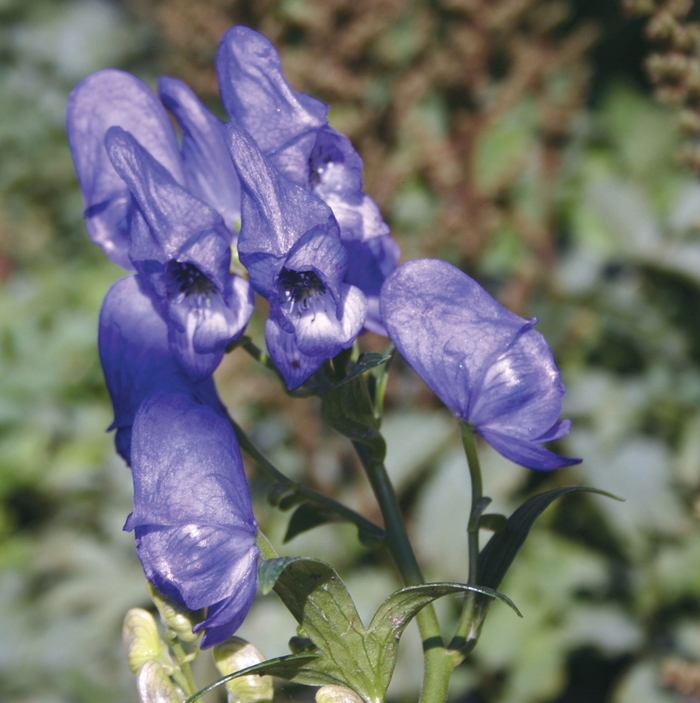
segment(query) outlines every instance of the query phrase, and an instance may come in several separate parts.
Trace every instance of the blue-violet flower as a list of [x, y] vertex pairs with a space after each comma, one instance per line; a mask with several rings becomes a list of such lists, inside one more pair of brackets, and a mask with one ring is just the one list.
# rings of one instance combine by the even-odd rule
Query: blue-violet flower
[[158, 390], [186, 392], [226, 418], [226, 411], [219, 399], [211, 375], [197, 382], [186, 374], [169, 349], [167, 325], [155, 309], [151, 297], [142, 291], [139, 285], [140, 277], [132, 274], [115, 282], [105, 296], [100, 313], [98, 340], [99, 352], [106, 383], [111, 397], [114, 411], [114, 421], [109, 429], [116, 429], [115, 443], [118, 452], [129, 465], [132, 427], [137, 409], [149, 395]]
[[161, 315], [168, 323], [170, 344], [178, 360], [194, 379], [204, 379], [218, 365], [226, 345], [241, 334], [253, 310], [252, 294], [246, 281], [229, 272], [234, 227], [240, 218], [238, 179], [223, 141], [223, 124], [207, 111], [184, 84], [171, 78], [160, 79], [161, 98], [178, 120], [183, 134], [181, 152], [164, 106], [148, 88], [136, 78], [120, 71], [105, 70], [86, 78], [71, 93], [67, 114], [69, 140], [86, 205], [85, 214], [91, 236], [115, 262], [130, 270], [136, 269], [148, 285]]
[[221, 40], [217, 56], [217, 67], [222, 101], [233, 122], [247, 131], [273, 166], [288, 179], [313, 193], [331, 208], [339, 228], [340, 237], [348, 253], [348, 264], [344, 274], [344, 282], [358, 287], [368, 300], [368, 314], [364, 324], [367, 329], [385, 334], [379, 313], [379, 291], [386, 276], [395, 268], [399, 253], [375, 202], [362, 192], [362, 161], [347, 137], [332, 129], [327, 122], [328, 107], [320, 101], [291, 89], [283, 74], [278, 53], [269, 40], [247, 27], [237, 26], [227, 31]]
[[142, 403], [134, 419], [131, 451], [134, 486], [134, 508], [125, 525], [126, 530], [135, 530], [137, 552], [147, 577], [159, 591], [174, 598], [192, 610], [207, 608], [206, 618], [193, 629], [205, 631], [202, 648], [219, 644], [232, 635], [242, 622], [252, 603], [256, 587], [258, 550], [255, 544], [256, 527], [236, 436], [229, 422], [219, 414], [187, 393], [157, 390]]
[[506, 458], [531, 469], [549, 470], [581, 461], [553, 453], [539, 445], [562, 438], [570, 430], [570, 420], [558, 421], [565, 391], [550, 349], [542, 335], [533, 329], [536, 319], [525, 320], [504, 308], [471, 278], [452, 265], [440, 260], [423, 259], [407, 262], [388, 277], [381, 291], [381, 311], [391, 339], [409, 364], [458, 418], [473, 426], [482, 437]]
[[227, 139], [241, 182], [242, 225], [238, 241], [240, 261], [247, 267], [252, 287], [270, 302], [270, 315], [265, 329], [267, 349], [291, 390], [305, 381], [323, 362], [351, 345], [363, 327], [367, 308], [366, 299], [360, 289], [343, 281], [348, 265], [347, 252], [340, 239], [336, 220], [330, 208], [312, 193], [286, 179], [261, 152], [254, 140], [246, 133], [230, 124], [227, 128]]

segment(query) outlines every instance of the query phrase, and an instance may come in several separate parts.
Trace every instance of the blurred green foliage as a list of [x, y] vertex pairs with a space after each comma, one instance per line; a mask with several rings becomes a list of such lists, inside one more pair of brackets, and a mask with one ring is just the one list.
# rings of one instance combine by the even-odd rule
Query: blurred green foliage
[[[555, 180], [543, 182], [540, 104], [527, 90], [480, 132], [469, 167], [475, 190], [495, 208], [527, 217], [497, 217], [478, 256], [467, 260], [451, 240], [441, 253], [461, 262], [505, 300], [536, 258], [543, 273], [518, 300], [552, 344], [567, 386], [565, 413], [575, 424], [562, 449], [585, 458], [581, 466], [541, 476], [514, 466], [484, 446], [485, 489], [497, 511], [508, 512], [533, 491], [582, 482], [626, 497], [624, 505], [589, 496], [570, 496], [544, 514], [501, 588], [526, 615], [519, 621], [501, 604], [494, 604], [475, 654], [454, 675], [453, 700], [495, 703], [664, 703], [683, 699], [662, 685], [662, 663], [671, 657], [700, 662], [700, 185], [673, 163], [677, 137], [671, 113], [624, 84], [610, 85], [594, 108], [578, 110], [561, 151]], [[158, 31], [118, 5], [96, 0], [1, 0], [0, 5], [0, 573], [0, 698], [14, 703], [135, 702], [136, 689], [119, 644], [121, 619], [130, 607], [148, 603], [131, 536], [120, 531], [130, 507], [130, 478], [104, 431], [112, 419], [96, 353], [96, 321], [102, 295], [119, 273], [88, 240], [80, 218], [81, 201], [62, 129], [68, 90], [84, 75], [108, 65], [129, 68], [148, 80], [158, 73]], [[383, 429], [389, 446], [387, 465], [395, 482], [429, 579], [465, 579], [468, 476], [452, 420], [404, 365], [395, 363]], [[344, 442], [320, 424], [316, 401], [289, 401], [268, 374], [252, 369], [238, 351], [224, 362], [218, 378], [223, 398], [278, 467], [376, 518], [376, 508]], [[251, 475], [258, 519], [282, 554], [306, 554], [327, 560], [340, 570], [364, 619], [398, 586], [392, 571], [356, 542], [354, 528], [326, 525], [281, 545], [288, 517], [266, 505], [259, 476]], [[411, 170], [385, 198], [389, 222], [411, 255], [421, 250], [415, 239], [436, 227], [446, 202], [425, 173]], [[399, 19], [377, 46], [373, 79], [364, 109], [383, 111], [396, 72], [426, 50], [414, 17]], [[259, 598], [240, 632], [269, 656], [284, 654], [295, 622], [271, 595]], [[420, 681], [421, 653], [416, 631], [406, 636], [391, 692], [395, 700], [413, 700]], [[444, 140], [457, 109], [438, 91], [428, 92], [411, 113], [416, 125]], [[306, 2], [280, 2], [275, 22], [304, 22]], [[522, 229], [522, 223], [545, 222], [554, 234], [550, 251]], [[412, 164], [410, 129], [392, 143], [392, 160]], [[353, 104], [334, 107], [331, 118], [353, 124]], [[438, 606], [444, 622], [456, 615], [456, 604], [445, 601]]]

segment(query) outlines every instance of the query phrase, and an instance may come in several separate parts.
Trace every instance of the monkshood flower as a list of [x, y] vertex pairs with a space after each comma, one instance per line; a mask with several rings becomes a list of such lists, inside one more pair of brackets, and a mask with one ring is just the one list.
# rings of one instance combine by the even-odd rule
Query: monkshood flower
[[254, 140], [246, 133], [231, 124], [227, 128], [227, 142], [237, 168], [241, 183], [242, 225], [238, 241], [239, 258], [248, 270], [252, 287], [270, 302], [270, 313], [265, 332], [268, 351], [290, 389], [298, 387], [327, 359], [349, 347], [362, 329], [367, 309], [366, 298], [357, 286], [348, 284], [344, 279], [348, 266], [348, 254], [339, 236], [338, 225], [330, 208], [312, 193], [286, 179], [261, 152]]
[[237, 26], [228, 30], [221, 40], [217, 56], [217, 69], [222, 100], [232, 120], [251, 135], [263, 153], [286, 178], [315, 194], [331, 208], [339, 227], [340, 237], [348, 253], [348, 262], [343, 281], [359, 288], [369, 301], [365, 328], [385, 334], [379, 315], [378, 296], [384, 279], [395, 268], [399, 253], [377, 206], [362, 190], [362, 161], [348, 139], [327, 124], [328, 107], [320, 101], [291, 89], [282, 72], [279, 56], [269, 40], [247, 27]]
[[125, 524], [125, 530], [135, 532], [137, 552], [146, 576], [157, 589], [193, 610], [208, 608], [205, 620], [195, 626], [194, 631], [206, 630], [200, 646], [210, 647], [228, 639], [240, 625], [252, 604], [256, 587], [258, 550], [255, 544], [256, 526], [237, 440], [229, 421], [188, 393], [163, 390], [149, 395], [138, 408], [133, 424], [131, 452], [134, 487], [134, 509]]
[[212, 208], [175, 182], [169, 172], [127, 132], [118, 127], [112, 127], [107, 132], [105, 143], [112, 165], [128, 187], [135, 205], [132, 221], [129, 255], [136, 269], [152, 290], [160, 312], [168, 324], [170, 347], [192, 378], [201, 379], [212, 373], [222, 358], [225, 346], [242, 333], [253, 311], [252, 291], [245, 280], [230, 274], [230, 233], [220, 215]]
[[536, 319], [525, 320], [504, 308], [471, 278], [452, 265], [440, 260], [424, 259], [408, 262], [397, 269], [386, 281], [381, 293], [381, 309], [390, 337], [409, 364], [458, 418], [473, 426], [482, 437], [506, 458], [531, 469], [548, 470], [581, 462], [552, 452], [539, 445], [561, 438], [569, 432], [570, 420], [558, 421], [565, 391], [550, 349], [542, 335], [533, 329]]
[[167, 389], [187, 393], [225, 418], [226, 412], [218, 397], [211, 375], [197, 382], [186, 374], [171, 352], [168, 340], [168, 327], [156, 310], [151, 297], [140, 289], [145, 286], [138, 275], [130, 275], [115, 282], [105, 296], [100, 313], [98, 343], [101, 363], [114, 410], [114, 421], [109, 429], [116, 429], [115, 443], [118, 452], [129, 465], [132, 428], [135, 415], [142, 402], [155, 391]]
[[209, 375], [219, 363], [226, 345], [241, 334], [253, 310], [252, 294], [246, 281], [230, 274], [230, 246], [233, 239], [233, 227], [240, 217], [238, 179], [223, 141], [223, 125], [204, 108], [185, 85], [171, 78], [160, 79], [161, 98], [178, 120], [183, 134], [181, 152], [163, 105], [147, 87], [131, 75], [109, 69], [90, 76], [75, 88], [69, 101], [67, 121], [70, 144], [86, 204], [86, 217], [91, 235], [114, 261], [130, 270], [136, 269], [149, 286], [160, 313], [168, 323], [170, 344], [179, 361], [192, 377], [199, 380]]

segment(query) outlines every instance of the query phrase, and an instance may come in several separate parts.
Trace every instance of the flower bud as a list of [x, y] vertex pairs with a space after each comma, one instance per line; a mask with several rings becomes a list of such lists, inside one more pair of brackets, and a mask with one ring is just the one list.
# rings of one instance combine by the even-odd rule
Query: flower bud
[[[213, 649], [213, 655], [215, 663], [223, 677], [266, 660], [264, 655], [253, 645], [240, 638], [233, 637]], [[271, 676], [260, 676], [256, 674], [238, 677], [226, 683], [229, 703], [261, 703], [272, 700], [274, 693], [273, 682]]]
[[141, 703], [182, 703], [183, 697], [179, 694], [178, 690], [172, 682], [163, 666], [154, 660], [149, 660], [143, 664], [138, 673], [137, 680], [137, 686]]
[[191, 642], [197, 639], [199, 635], [192, 632], [193, 626], [202, 620], [202, 615], [201, 611], [191, 611], [171, 598], [162, 594], [154, 588], [149, 581], [147, 584], [150, 595], [159, 612], [161, 619], [166, 626], [175, 632], [180, 640], [187, 642]]
[[129, 667], [133, 673], [137, 673], [148, 660], [157, 660], [167, 669], [169, 673], [173, 671], [173, 666], [166, 645], [161, 641], [155, 620], [149, 612], [140, 608], [132, 608], [125, 616], [122, 632], [122, 638], [128, 661]]
[[363, 703], [361, 697], [349, 688], [337, 685], [327, 685], [317, 690], [315, 698], [316, 703]]

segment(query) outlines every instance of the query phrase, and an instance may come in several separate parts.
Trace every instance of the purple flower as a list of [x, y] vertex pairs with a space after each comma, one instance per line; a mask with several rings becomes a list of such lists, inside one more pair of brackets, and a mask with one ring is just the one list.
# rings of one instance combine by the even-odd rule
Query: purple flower
[[222, 38], [217, 56], [217, 65], [222, 101], [233, 121], [245, 129], [274, 167], [289, 180], [313, 193], [330, 207], [338, 225], [340, 237], [349, 254], [349, 262], [344, 275], [345, 283], [358, 287], [368, 299], [369, 313], [365, 321], [365, 328], [385, 334], [379, 315], [378, 296], [384, 279], [396, 267], [399, 251], [376, 205], [362, 190], [362, 161], [348, 139], [327, 124], [327, 106], [311, 97], [291, 89], [282, 72], [279, 57], [274, 47], [265, 37], [246, 27], [237, 26], [230, 29]]
[[248, 270], [252, 287], [270, 302], [270, 314], [266, 327], [266, 341], [270, 355], [290, 388], [298, 387], [326, 360], [351, 345], [363, 326], [368, 305], [360, 289], [345, 282], [344, 277], [348, 267], [347, 252], [339, 236], [337, 223], [330, 208], [310, 192], [283, 177], [264, 155], [249, 135], [229, 124], [227, 131], [228, 146], [234, 158], [241, 183], [242, 225], [238, 242], [239, 257]]
[[458, 418], [475, 427], [481, 436], [506, 458], [531, 469], [548, 470], [577, 463], [579, 459], [563, 457], [541, 447], [542, 443], [556, 440], [569, 433], [570, 420], [558, 421], [565, 391], [551, 352], [544, 338], [532, 328], [537, 319], [525, 320], [504, 308], [473, 280], [454, 266], [439, 260], [423, 259], [409, 262], [398, 268], [386, 281], [381, 291], [381, 309], [390, 337], [409, 364]]
[[[107, 69], [91, 75], [78, 84], [71, 93], [67, 106], [66, 123], [69, 143], [85, 204], [85, 216], [90, 237], [102, 247], [113, 261], [128, 270], [133, 270], [129, 255], [130, 229], [134, 205], [126, 185], [113, 167], [105, 147], [105, 137], [110, 127], [117, 126], [125, 130], [169, 172], [173, 179], [219, 212], [232, 232], [239, 219], [239, 188], [233, 165], [223, 143], [223, 124], [208, 111], [185, 84], [173, 78], [164, 77], [158, 82], [162, 101], [142, 82], [130, 74], [112, 69]], [[178, 122], [182, 135], [182, 146], [178, 147], [177, 139], [164, 105], [171, 111]]]
[[142, 82], [123, 72], [106, 69], [82, 81], [71, 94], [67, 116], [69, 140], [86, 204], [86, 217], [91, 235], [114, 261], [130, 270], [137, 269], [156, 301], [158, 310], [168, 323], [170, 344], [178, 360], [194, 379], [204, 379], [219, 363], [226, 345], [241, 334], [253, 310], [252, 293], [245, 281], [230, 274], [230, 250], [234, 226], [239, 218], [239, 186], [235, 170], [223, 142], [223, 124], [208, 112], [183, 83], [169, 78], [161, 79], [160, 88], [163, 100], [178, 120], [183, 135], [180, 153], [171, 123], [160, 101]]
[[129, 465], [132, 427], [138, 408], [149, 395], [158, 390], [167, 390], [188, 393], [224, 417], [226, 412], [217, 395], [211, 375], [197, 382], [186, 374], [171, 352], [168, 340], [168, 327], [154, 307], [151, 297], [141, 290], [138, 276], [131, 275], [115, 282], [105, 296], [100, 313], [98, 344], [103, 371], [114, 409], [114, 421], [109, 429], [116, 429], [115, 443], [119, 453]]
[[220, 361], [226, 345], [242, 333], [252, 313], [253, 299], [248, 283], [230, 273], [230, 232], [217, 212], [177, 183], [165, 168], [160, 164], [127, 132], [118, 127], [112, 127], [107, 133], [105, 141], [109, 156], [116, 171], [127, 185], [135, 204], [131, 231], [130, 258], [142, 278], [150, 284], [161, 314], [168, 323], [170, 345], [177, 357], [193, 378], [200, 379], [212, 373]]
[[205, 629], [202, 648], [220, 644], [234, 633], [248, 612], [255, 594], [258, 549], [255, 544], [256, 527], [236, 436], [229, 422], [206, 404], [185, 392], [165, 390], [153, 393], [140, 405], [133, 424], [131, 453], [134, 484], [134, 509], [124, 528], [135, 531], [137, 552], [147, 577], [157, 589], [193, 610], [207, 608], [207, 617], [193, 629]]

